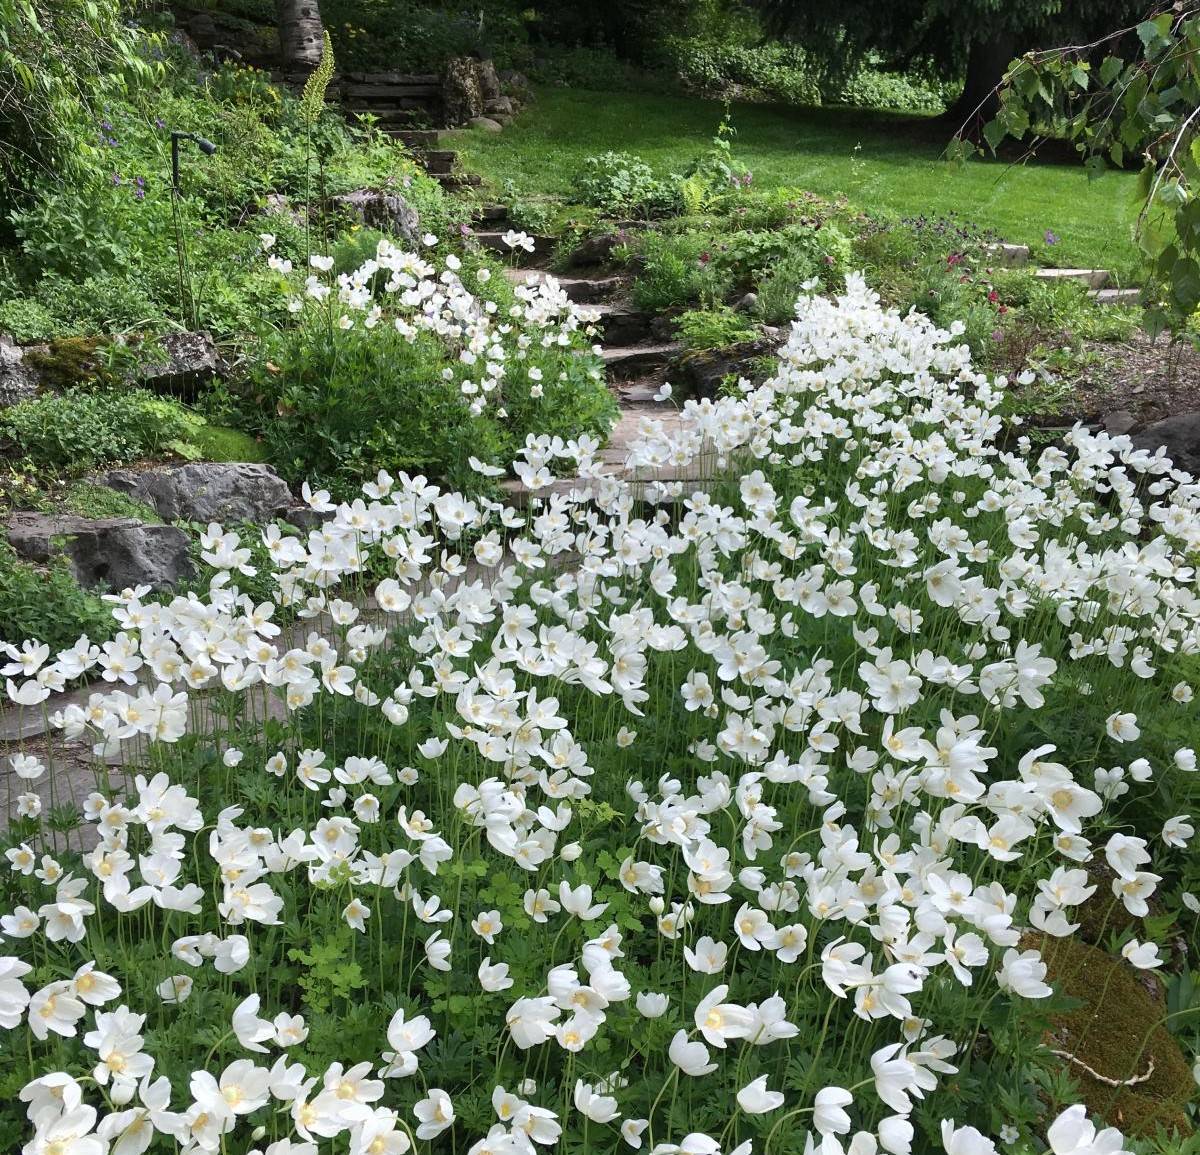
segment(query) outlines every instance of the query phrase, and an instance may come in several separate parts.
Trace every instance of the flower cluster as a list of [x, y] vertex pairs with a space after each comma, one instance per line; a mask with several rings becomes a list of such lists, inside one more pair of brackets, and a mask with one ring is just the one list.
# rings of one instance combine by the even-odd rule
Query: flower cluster
[[[351, 504], [304, 491], [321, 524], [303, 536], [264, 531], [278, 597], [257, 605], [236, 583], [254, 570], [239, 535], [213, 524], [201, 540], [211, 585], [160, 604], [138, 588], [111, 598], [121, 633], [101, 647], [4, 646], [9, 698], [34, 710], [71, 680], [94, 679], [94, 693], [52, 718], [65, 740], [87, 742], [98, 760], [97, 788], [83, 807], [93, 847], [80, 857], [55, 852], [32, 788], [55, 769], [31, 754], [13, 763], [25, 794], [0, 917], [0, 1027], [15, 1037], [30, 1155], [137, 1155], [157, 1142], [189, 1153], [398, 1155], [425, 1144], [483, 1155], [646, 1149], [656, 1155], [779, 1153], [993, 1155], [995, 1142], [1044, 1133], [1053, 1155], [1117, 1155], [1125, 1141], [1072, 1105], [1046, 1127], [1010, 1044], [1048, 1067], [1038, 1006], [1055, 988], [1040, 945], [1078, 932], [1082, 907], [1096, 902], [1114, 927], [1181, 893], [1191, 818], [1159, 810], [1197, 765], [1189, 746], [1200, 617], [1191, 558], [1200, 547], [1200, 486], [1126, 439], [1074, 429], [1061, 447], [1000, 449], [1002, 382], [974, 372], [966, 348], [919, 316], [888, 313], [855, 277], [839, 299], [804, 298], [772, 379], [713, 400], [688, 401], [673, 422], [647, 418], [629, 453], [632, 481], [603, 472], [594, 439], [530, 438], [514, 470], [530, 490], [547, 490], [562, 464], [579, 480], [522, 510], [382, 472]], [[452, 275], [434, 309], [422, 259], [382, 246], [375, 264], [417, 328], [455, 313], [479, 404], [502, 376], [489, 315]], [[371, 324], [371, 293], [355, 274], [335, 289], [353, 324]], [[1015, 1094], [972, 1105], [946, 1085], [969, 1074]], [[523, 298], [553, 326], [568, 306], [550, 281]], [[1158, 944], [1125, 934], [1121, 955], [1135, 968], [1159, 965]], [[699, 488], [668, 477], [706, 461], [714, 476]], [[128, 764], [128, 784], [109, 782], [108, 762]]]

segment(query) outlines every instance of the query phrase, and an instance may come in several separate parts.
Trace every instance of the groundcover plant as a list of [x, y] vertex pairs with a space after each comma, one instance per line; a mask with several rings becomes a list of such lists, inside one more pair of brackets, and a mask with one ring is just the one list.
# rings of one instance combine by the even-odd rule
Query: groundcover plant
[[[1188, 844], [1200, 611], [1190, 559], [1200, 547], [1200, 488], [1124, 438], [1073, 430], [1060, 447], [1001, 449], [1003, 384], [973, 371], [965, 347], [918, 315], [887, 312], [857, 277], [837, 300], [805, 296], [772, 379], [684, 407], [674, 423], [646, 419], [629, 461], [644, 471], [704, 459], [715, 477], [708, 486], [601, 479], [595, 442], [530, 437], [516, 472], [545, 488], [558, 466], [582, 480], [524, 511], [383, 473], [348, 505], [306, 494], [325, 521], [305, 534], [264, 533], [278, 594], [259, 605], [238, 590], [253, 568], [244, 541], [214, 524], [203, 538], [210, 588], [157, 605], [138, 589], [112, 598], [121, 633], [104, 647], [4, 646], [8, 697], [35, 712], [64, 681], [91, 677], [96, 693], [52, 719], [63, 737], [92, 744], [98, 785], [84, 806], [90, 849], [71, 853], [34, 788], [60, 771], [53, 755], [18, 754], [8, 781], [19, 789], [0, 918], [0, 1015], [5, 1135], [31, 1155], [133, 1155], [146, 1149], [278, 1155], [531, 1152], [794, 1153], [1051, 1150], [1057, 1155], [1114, 1155], [1130, 1143], [1075, 1104], [1072, 1060], [1048, 1055], [1045, 1014], [1058, 998], [1043, 955], [1076, 933], [1086, 909], [1136, 968], [1165, 961], [1139, 919], [1153, 907], [1194, 919]], [[1135, 1070], [1158, 1022], [1136, 1021], [1127, 1033]]]

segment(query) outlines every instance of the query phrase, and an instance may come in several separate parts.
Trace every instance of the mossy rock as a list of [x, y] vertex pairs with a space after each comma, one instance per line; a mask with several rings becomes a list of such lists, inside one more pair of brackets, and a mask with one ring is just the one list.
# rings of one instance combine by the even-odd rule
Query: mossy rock
[[110, 339], [98, 337], [66, 337], [51, 341], [48, 345], [30, 348], [25, 351], [25, 359], [38, 373], [42, 388], [59, 392], [87, 384], [112, 384], [112, 375], [105, 362], [105, 351], [111, 343]]
[[[1106, 862], [1096, 859], [1086, 866], [1089, 883], [1096, 885], [1096, 892], [1075, 910], [1073, 921], [1079, 923], [1078, 936], [1091, 945], [1103, 947], [1114, 937], [1119, 938], [1130, 933], [1143, 938], [1143, 919], [1128, 912], [1121, 899], [1113, 893], [1112, 884], [1117, 875]], [[1162, 906], [1155, 895], [1148, 901], [1151, 917], [1162, 914]]]
[[[1080, 1001], [1079, 1007], [1052, 1015], [1052, 1027], [1043, 1042], [1050, 1048], [1073, 1055], [1078, 1062], [1060, 1059], [1079, 1086], [1081, 1098], [1091, 1112], [1130, 1135], [1153, 1135], [1160, 1129], [1188, 1136], [1193, 1130], [1185, 1109], [1197, 1089], [1188, 1060], [1162, 1021], [1167, 1011], [1161, 988], [1155, 979], [1152, 996], [1143, 981], [1145, 976], [1120, 959], [1071, 937], [1058, 939], [1029, 933], [1021, 942], [1022, 949], [1038, 948], [1048, 968], [1047, 979], [1058, 992]], [[1080, 1063], [1108, 1079], [1123, 1080], [1145, 1075], [1153, 1062], [1151, 1077], [1131, 1086], [1113, 1087], [1094, 1077]]]

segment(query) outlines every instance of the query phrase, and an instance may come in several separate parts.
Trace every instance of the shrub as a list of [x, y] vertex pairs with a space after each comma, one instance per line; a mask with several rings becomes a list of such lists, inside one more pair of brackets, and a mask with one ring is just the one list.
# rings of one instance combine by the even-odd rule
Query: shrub
[[676, 320], [677, 332], [687, 347], [692, 350], [704, 350], [720, 348], [751, 339], [756, 335], [756, 330], [745, 314], [738, 313], [726, 306], [705, 310], [690, 310], [683, 313]]
[[888, 72], [869, 66], [864, 66], [824, 94], [826, 102], [886, 110], [940, 113], [955, 99], [957, 93], [954, 81], [932, 80], [917, 74]]
[[[578, 311], [539, 286], [515, 303], [509, 286], [487, 265], [466, 267], [451, 253], [438, 285], [435, 266], [378, 238], [373, 258], [341, 277], [341, 294], [313, 275], [303, 296], [292, 297], [300, 324], [266, 332], [241, 402], [244, 421], [257, 432], [270, 459], [292, 480], [310, 479], [345, 494], [382, 469], [418, 472], [468, 488], [479, 487], [482, 479], [466, 464], [469, 456], [487, 462], [504, 461], [533, 430], [569, 437], [606, 431], [615, 411], [596, 360], [588, 352]], [[441, 295], [445, 312], [425, 312], [424, 301]], [[356, 244], [345, 249], [340, 259], [353, 263], [363, 251]]]
[[0, 538], [0, 639], [30, 639], [47, 644], [54, 652], [72, 646], [81, 635], [87, 635], [92, 642], [101, 643], [113, 636], [117, 629], [110, 607], [105, 605], [98, 594], [82, 590], [75, 580], [65, 559], [58, 559], [45, 566], [36, 566], [18, 557], [6, 541]]
[[656, 178], [649, 166], [631, 154], [610, 151], [586, 158], [577, 182], [582, 202], [612, 215], [641, 215], [647, 217], [661, 215], [671, 208], [676, 198], [668, 184]]
[[77, 475], [99, 467], [132, 461], [164, 452], [171, 446], [186, 448], [190, 433], [204, 420], [177, 403], [138, 389], [117, 390], [99, 389], [92, 391], [80, 390], [28, 400], [0, 411], [0, 444], [14, 461], [24, 456], [35, 468]]
[[733, 286], [727, 271], [713, 261], [716, 239], [704, 233], [687, 233], [678, 235], [650, 232], [642, 238], [639, 268], [632, 289], [633, 303], [640, 309], [659, 312], [688, 305], [700, 301], [718, 301], [724, 298]]

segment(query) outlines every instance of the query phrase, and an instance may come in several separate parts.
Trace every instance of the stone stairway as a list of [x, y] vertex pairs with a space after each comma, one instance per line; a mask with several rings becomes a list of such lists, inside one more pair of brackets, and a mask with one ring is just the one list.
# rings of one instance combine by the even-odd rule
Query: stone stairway
[[[628, 284], [623, 277], [603, 272], [590, 275], [560, 276], [542, 267], [507, 268], [504, 274], [515, 285], [531, 285], [551, 277], [586, 313], [596, 326], [611, 389], [621, 409], [608, 441], [598, 456], [603, 475], [632, 482], [642, 495], [655, 482], [682, 482], [688, 492], [709, 482], [716, 474], [715, 454], [684, 467], [630, 468], [625, 464], [631, 442], [655, 430], [668, 433], [681, 427], [678, 404], [672, 399], [659, 399], [660, 391], [683, 349], [682, 344], [658, 339], [653, 332], [654, 315], [635, 309], [622, 295]], [[517, 478], [501, 483], [508, 500], [517, 507], [558, 494], [595, 489], [596, 480], [567, 477], [533, 493]]]
[[445, 142], [442, 131], [432, 126], [446, 123], [442, 83], [437, 74], [366, 73], [343, 73], [330, 85], [328, 99], [340, 104], [347, 117], [353, 120], [371, 119], [381, 131], [406, 147], [421, 166], [449, 192], [476, 187], [483, 183], [478, 175], [458, 171], [456, 151], [438, 146]]
[[[1040, 267], [1033, 274], [1039, 279], [1053, 282], [1078, 281], [1086, 284], [1088, 296], [1100, 305], [1137, 305], [1141, 296], [1141, 290], [1137, 288], [1107, 287], [1112, 274], [1107, 270], [1103, 269]], [[994, 265], [1012, 268], [1023, 268], [1029, 263], [1031, 252], [1027, 244], [994, 243], [986, 246], [984, 251]]]

